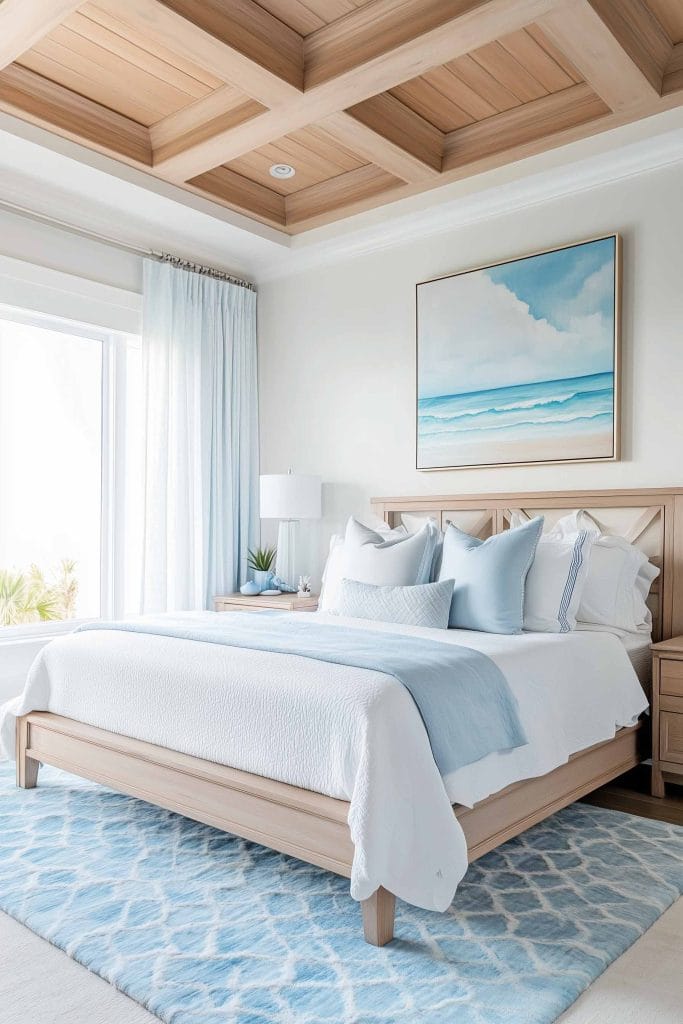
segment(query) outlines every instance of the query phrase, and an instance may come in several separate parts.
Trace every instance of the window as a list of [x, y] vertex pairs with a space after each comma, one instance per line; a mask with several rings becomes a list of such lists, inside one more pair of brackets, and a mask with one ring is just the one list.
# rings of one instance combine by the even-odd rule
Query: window
[[[74, 621], [119, 615], [135, 608], [135, 556], [139, 565], [139, 544], [132, 510], [140, 497], [141, 459], [134, 430], [141, 376], [139, 339], [0, 306], [0, 638], [74, 627]], [[130, 556], [126, 556], [126, 537], [130, 537]]]

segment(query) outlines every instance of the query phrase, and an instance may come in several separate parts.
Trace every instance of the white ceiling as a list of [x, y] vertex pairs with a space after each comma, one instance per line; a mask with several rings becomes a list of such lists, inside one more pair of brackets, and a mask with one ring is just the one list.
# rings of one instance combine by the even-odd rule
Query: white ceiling
[[170, 251], [196, 261], [205, 262], [258, 282], [423, 237], [591, 187], [683, 160], [683, 107], [632, 124], [296, 236], [290, 236], [9, 116], [0, 113], [0, 199], [80, 228], [148, 249]]

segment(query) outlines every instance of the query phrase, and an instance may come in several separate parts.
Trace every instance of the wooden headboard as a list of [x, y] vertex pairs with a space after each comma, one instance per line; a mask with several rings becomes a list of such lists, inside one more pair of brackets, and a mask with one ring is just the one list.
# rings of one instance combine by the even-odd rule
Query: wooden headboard
[[646, 489], [552, 492], [376, 498], [372, 500], [373, 511], [392, 526], [399, 525], [401, 513], [432, 515], [444, 529], [449, 520], [470, 533], [483, 539], [506, 529], [513, 509], [531, 515], [544, 514], [548, 526], [570, 511], [584, 508], [598, 521], [605, 533], [622, 536], [643, 551], [661, 571], [652, 588], [649, 604], [653, 615], [653, 639], [660, 640], [683, 634], [683, 488], [663, 489]]

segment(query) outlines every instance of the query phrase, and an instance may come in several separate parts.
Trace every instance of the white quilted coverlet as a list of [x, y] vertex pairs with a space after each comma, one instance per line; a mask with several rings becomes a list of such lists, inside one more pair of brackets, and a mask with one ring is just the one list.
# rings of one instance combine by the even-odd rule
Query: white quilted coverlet
[[380, 884], [412, 904], [430, 909], [446, 909], [467, 866], [465, 839], [451, 809], [452, 801], [470, 805], [520, 779], [544, 774], [566, 761], [570, 754], [613, 736], [617, 728], [632, 723], [648, 704], [619, 638], [603, 633], [497, 635], [376, 623], [318, 613], [320, 620], [335, 626], [408, 633], [475, 648], [489, 655], [500, 666], [518, 700], [529, 744], [517, 750], [489, 756], [442, 779], [435, 765], [421, 718], [407, 690], [397, 680], [380, 673], [307, 659], [163, 637], [115, 631], [88, 632], [60, 637], [42, 649], [32, 667], [23, 694], [0, 709], [0, 749], [13, 758], [15, 716], [42, 709], [112, 731], [350, 801], [349, 822], [355, 850], [350, 894], [359, 900], [370, 896]]

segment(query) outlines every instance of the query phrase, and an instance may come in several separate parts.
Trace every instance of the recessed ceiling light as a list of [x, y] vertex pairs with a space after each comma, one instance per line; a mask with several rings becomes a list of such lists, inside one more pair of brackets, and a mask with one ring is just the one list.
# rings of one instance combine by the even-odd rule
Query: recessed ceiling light
[[296, 172], [294, 167], [288, 164], [278, 163], [273, 165], [269, 168], [269, 172], [272, 177], [279, 179], [285, 179], [292, 178]]

